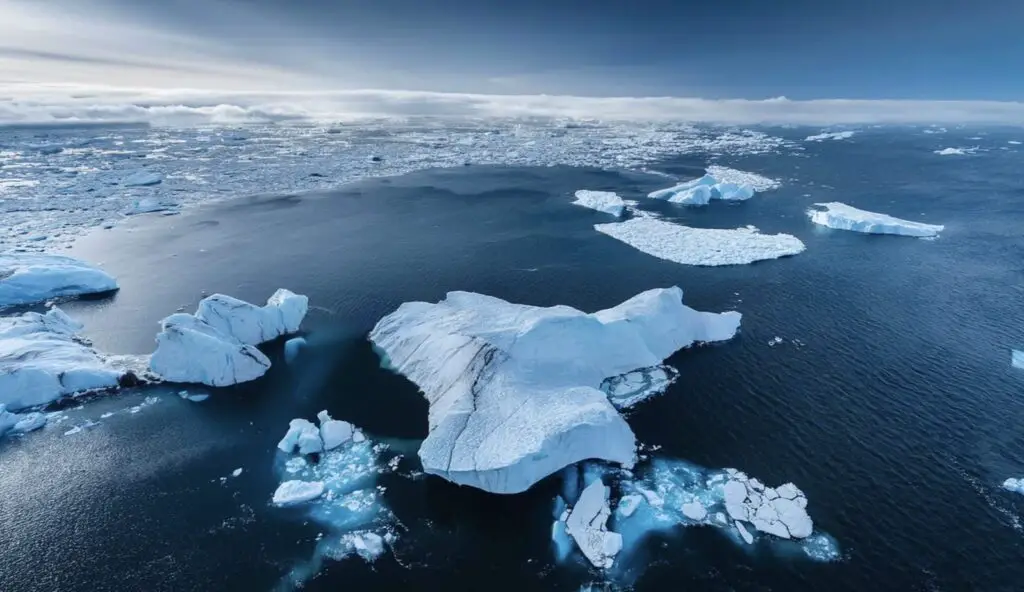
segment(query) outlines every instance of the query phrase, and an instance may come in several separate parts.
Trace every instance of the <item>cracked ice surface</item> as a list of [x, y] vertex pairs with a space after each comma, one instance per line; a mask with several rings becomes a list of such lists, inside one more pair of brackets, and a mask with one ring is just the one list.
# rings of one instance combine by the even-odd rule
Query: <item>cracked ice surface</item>
[[[671, 155], [697, 153], [708, 155], [774, 152], [789, 146], [783, 139], [755, 131], [700, 128], [683, 124], [612, 124], [500, 119], [461, 122], [424, 119], [412, 121], [366, 121], [338, 126], [274, 125], [182, 129], [135, 127], [17, 131], [3, 129], [0, 174], [0, 252], [16, 248], [37, 252], [68, 245], [86, 228], [114, 225], [128, 212], [177, 208], [242, 195], [327, 190], [359, 179], [403, 174], [427, 168], [461, 166], [466, 163], [517, 166], [559, 165], [641, 169]], [[133, 181], [154, 181], [160, 176], [160, 183], [138, 186]]]
[[606, 379], [657, 365], [677, 350], [699, 343], [732, 339], [740, 324], [740, 313], [702, 313], [684, 305], [679, 287], [646, 291], [615, 307], [590, 314], [565, 306], [546, 308], [516, 304], [476, 293], [452, 292], [440, 303], [408, 302], [380, 321], [369, 335], [386, 364], [418, 386], [429, 403], [429, 434], [418, 451], [425, 471], [458, 483], [497, 493], [518, 493], [562, 468], [585, 459], [602, 459], [629, 467], [635, 462], [635, 435], [600, 388]]
[[594, 225], [595, 230], [625, 243], [648, 255], [686, 265], [709, 266], [738, 265], [799, 254], [804, 251], [805, 246], [798, 238], [787, 234], [765, 235], [752, 227], [733, 229], [710, 229], [689, 227], [646, 216], [638, 216], [622, 222]]

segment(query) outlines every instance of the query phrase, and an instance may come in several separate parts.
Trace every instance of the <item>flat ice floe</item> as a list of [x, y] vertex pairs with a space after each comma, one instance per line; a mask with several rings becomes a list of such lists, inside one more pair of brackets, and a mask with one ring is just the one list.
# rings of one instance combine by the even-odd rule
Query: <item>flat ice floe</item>
[[11, 411], [52, 402], [62, 397], [85, 391], [118, 387], [123, 378], [144, 366], [144, 358], [133, 356], [108, 356], [97, 351], [78, 335], [83, 326], [69, 317], [58, 308], [52, 308], [45, 314], [31, 312], [9, 317], [0, 317], [0, 403]]
[[805, 141], [815, 141], [819, 142], [827, 140], [841, 140], [850, 138], [856, 133], [853, 131], [841, 131], [839, 132], [825, 132], [818, 134], [809, 136], [805, 138]]
[[26, 253], [0, 254], [0, 307], [38, 303], [53, 299], [110, 292], [118, 289], [118, 284], [114, 278], [97, 267], [73, 258], [55, 255]]
[[978, 147], [958, 148], [950, 147], [938, 150], [935, 150], [934, 153], [940, 155], [968, 155], [976, 153], [979, 149]]
[[595, 230], [621, 241], [647, 254], [663, 259], [686, 265], [709, 266], [738, 265], [799, 254], [805, 250], [804, 244], [796, 237], [786, 234], [766, 235], [751, 227], [735, 229], [706, 229], [689, 227], [646, 216], [638, 216], [622, 222], [594, 225]]
[[35, 412], [20, 414], [9, 412], [4, 404], [0, 404], [0, 438], [6, 434], [22, 434], [39, 429], [46, 425], [47, 421], [46, 414], [39, 412]]
[[407, 302], [377, 323], [369, 337], [382, 355], [383, 363], [418, 385], [429, 403], [429, 434], [418, 451], [425, 471], [457, 483], [496, 493], [518, 493], [566, 466], [585, 459], [601, 459], [629, 467], [635, 462], [635, 437], [600, 387], [608, 379], [643, 368], [655, 367], [674, 352], [695, 343], [729, 340], [737, 332], [741, 316], [738, 312], [701, 313], [683, 305], [679, 287], [646, 291], [615, 307], [590, 314], [563, 305], [547, 308], [516, 304], [476, 293], [452, 292], [439, 303]]
[[615, 193], [606, 191], [578, 190], [575, 193], [576, 200], [572, 204], [592, 209], [618, 217], [622, 216], [628, 203]]
[[215, 294], [201, 300], [195, 315], [178, 313], [165, 318], [161, 323], [161, 331], [157, 336], [157, 348], [150, 361], [151, 370], [170, 382], [199, 383], [211, 386], [226, 386], [254, 380], [262, 376], [271, 366], [270, 360], [254, 346], [297, 331], [308, 310], [308, 298], [280, 288], [268, 300], [267, 305], [261, 307], [221, 294]]
[[845, 204], [836, 202], [814, 204], [818, 209], [808, 209], [807, 214], [814, 223], [836, 229], [853, 231], [872, 234], [889, 234], [918, 237], [929, 237], [936, 236], [944, 229], [944, 225], [933, 225], [899, 219], [888, 215], [861, 210]]

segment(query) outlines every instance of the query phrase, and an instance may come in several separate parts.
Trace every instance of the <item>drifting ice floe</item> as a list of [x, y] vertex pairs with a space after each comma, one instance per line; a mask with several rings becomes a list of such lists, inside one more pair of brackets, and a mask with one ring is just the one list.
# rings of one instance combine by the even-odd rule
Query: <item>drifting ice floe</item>
[[761, 234], [753, 227], [734, 229], [713, 229], [693, 228], [645, 216], [638, 216], [622, 222], [594, 225], [596, 230], [623, 242], [649, 255], [682, 264], [704, 266], [738, 265], [799, 254], [806, 248], [796, 237], [787, 234], [767, 235]]
[[824, 132], [819, 134], [806, 137], [804, 141], [815, 141], [820, 142], [826, 140], [839, 140], [848, 139], [854, 135], [855, 131], [843, 131], [839, 132]]
[[711, 165], [706, 168], [706, 172], [720, 182], [741, 185], [748, 185], [758, 192], [763, 192], [778, 188], [780, 184], [777, 180], [754, 173], [733, 169], [718, 165]]
[[39, 429], [46, 425], [47, 419], [46, 414], [39, 412], [35, 412], [22, 414], [18, 414], [7, 411], [6, 405], [0, 403], [0, 438], [8, 433], [18, 434], [25, 433]]
[[1024, 369], [1024, 351], [1016, 350], [1012, 350], [1011, 355], [1011, 365], [1017, 368]]
[[286, 362], [290, 364], [297, 359], [302, 349], [306, 347], [307, 343], [305, 339], [301, 337], [296, 337], [286, 341], [284, 345], [284, 354]]
[[217, 294], [202, 299], [195, 315], [180, 313], [169, 316], [161, 322], [162, 329], [157, 338], [157, 349], [151, 360], [151, 370], [169, 381], [176, 382], [202, 383], [211, 386], [225, 386], [253, 380], [265, 374], [271, 364], [269, 359], [254, 346], [298, 330], [308, 308], [308, 299], [283, 289], [278, 289], [262, 308], [225, 295]]
[[1003, 488], [1009, 491], [1017, 493], [1024, 494], [1024, 478], [1007, 478], [1002, 485]]
[[323, 482], [317, 481], [307, 481], [292, 480], [281, 483], [274, 493], [272, 500], [275, 505], [292, 505], [309, 501], [320, 497], [324, 492], [325, 487]]
[[723, 182], [711, 175], [706, 175], [700, 178], [682, 183], [672, 187], [655, 191], [648, 194], [649, 199], [662, 199], [674, 203], [689, 205], [706, 205], [713, 199], [732, 201], [741, 201], [749, 199], [755, 194], [755, 190], [751, 185]]
[[599, 388], [607, 378], [658, 365], [671, 354], [694, 343], [728, 340], [738, 331], [740, 313], [701, 313], [683, 305], [680, 288], [647, 290], [613, 308], [588, 315], [565, 305], [546, 308], [514, 304], [482, 294], [451, 292], [440, 303], [407, 302], [377, 323], [370, 335], [385, 364], [420, 387], [429, 404], [429, 434], [418, 451], [425, 471], [458, 483], [497, 493], [517, 493], [564, 467], [584, 459], [602, 459], [628, 467], [634, 464], [635, 435]]
[[144, 364], [142, 358], [127, 356], [105, 356], [92, 348], [77, 335], [83, 326], [69, 317], [58, 308], [53, 308], [45, 314], [30, 312], [15, 316], [0, 318], [0, 403], [13, 410], [49, 403], [65, 396], [89, 390], [115, 388], [131, 371], [131, 366]]
[[621, 217], [625, 210], [627, 202], [613, 192], [585, 190], [578, 190], [575, 193], [576, 200], [572, 204], [585, 207], [613, 215], [617, 217]]
[[832, 228], [874, 234], [889, 234], [919, 237], [928, 237], [935, 236], [945, 228], [941, 225], [933, 225], [899, 219], [888, 215], [861, 210], [845, 204], [836, 202], [814, 204], [818, 209], [808, 209], [807, 214], [814, 223]]
[[645, 400], [662, 393], [678, 378], [678, 371], [668, 366], [655, 367], [642, 369], [606, 379], [600, 389], [607, 394], [612, 404], [619, 410], [628, 409]]
[[119, 289], [115, 278], [100, 269], [79, 260], [62, 256], [42, 254], [16, 253], [18, 254], [0, 254], [0, 307], [37, 303], [52, 299], [109, 292]]

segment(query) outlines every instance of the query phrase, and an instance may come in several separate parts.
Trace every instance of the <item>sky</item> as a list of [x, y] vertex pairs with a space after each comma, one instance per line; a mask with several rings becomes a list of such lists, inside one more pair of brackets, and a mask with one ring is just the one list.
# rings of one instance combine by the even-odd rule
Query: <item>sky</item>
[[799, 102], [825, 99], [949, 101], [1024, 101], [1024, 33], [1024, 3], [1019, 0], [599, 0], [49, 0], [0, 0], [0, 92], [22, 93], [68, 84], [79, 88], [196, 89], [212, 92], [415, 91], [466, 95], [560, 95], [590, 97], [681, 97], [759, 101], [783, 97]]

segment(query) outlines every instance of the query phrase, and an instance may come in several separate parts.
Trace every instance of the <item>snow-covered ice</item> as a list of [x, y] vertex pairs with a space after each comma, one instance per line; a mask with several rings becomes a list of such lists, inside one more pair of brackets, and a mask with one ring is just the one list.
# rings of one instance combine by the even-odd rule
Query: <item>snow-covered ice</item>
[[231, 477], [236, 478], [240, 476], [243, 472], [243, 468], [237, 468], [231, 472]]
[[609, 490], [599, 478], [585, 488], [574, 506], [564, 513], [562, 520], [565, 524], [566, 533], [570, 535], [588, 560], [596, 567], [607, 569], [612, 567], [615, 557], [622, 548], [622, 537], [617, 533], [608, 531], [607, 522], [611, 513], [609, 507]]
[[440, 303], [408, 302], [379, 321], [369, 335], [386, 365], [418, 385], [429, 403], [429, 434], [418, 451], [425, 470], [454, 482], [497, 493], [517, 493], [566, 466], [585, 459], [601, 459], [629, 467], [635, 462], [635, 437], [600, 387], [606, 379], [644, 368], [655, 367], [674, 352], [697, 342], [727, 341], [737, 332], [741, 316], [738, 312], [701, 313], [683, 305], [679, 287], [646, 291], [615, 307], [590, 314], [565, 306], [545, 308], [510, 303], [487, 295], [452, 291]]
[[832, 228], [874, 234], [889, 234], [918, 237], [929, 237], [936, 236], [944, 229], [944, 225], [934, 225], [900, 219], [888, 215], [866, 211], [838, 202], [813, 204], [817, 209], [807, 209], [807, 215], [814, 223]]
[[161, 321], [161, 332], [156, 336], [157, 347], [150, 361], [150, 369], [167, 381], [182, 383], [197, 383], [218, 387], [231, 385], [254, 380], [264, 375], [271, 365], [270, 360], [254, 346], [242, 343], [232, 336], [214, 328], [190, 314], [176, 313]]
[[324, 483], [320, 481], [312, 481], [290, 480], [282, 483], [275, 491], [273, 495], [272, 502], [276, 505], [291, 505], [306, 502], [320, 497], [324, 493], [325, 487]]
[[0, 403], [12, 411], [54, 401], [62, 397], [85, 391], [118, 387], [124, 376], [145, 362], [131, 356], [108, 356], [96, 351], [77, 335], [83, 326], [55, 307], [44, 314], [32, 312], [0, 318]]
[[195, 317], [212, 327], [248, 345], [258, 345], [284, 335], [297, 332], [308, 310], [308, 298], [285, 289], [278, 289], [268, 300], [266, 305], [262, 307], [222, 294], [214, 294], [203, 299], [199, 304]]
[[118, 289], [118, 284], [112, 276], [97, 267], [73, 258], [55, 255], [28, 253], [0, 254], [0, 307], [37, 303], [53, 299], [110, 292]]
[[605, 191], [579, 190], [575, 192], [576, 200], [572, 202], [573, 204], [603, 212], [617, 217], [621, 217], [625, 210], [627, 203], [617, 193]]
[[594, 225], [596, 230], [623, 242], [649, 255], [682, 264], [704, 266], [739, 265], [794, 255], [803, 252], [806, 246], [797, 238], [787, 234], [765, 235], [751, 227], [735, 229], [710, 229], [689, 227], [650, 217], [638, 216], [622, 222]]
[[1016, 368], [1024, 369], [1024, 351], [1018, 350], [1011, 350], [1011, 365]]
[[1007, 490], [1013, 492], [1017, 493], [1024, 494], [1024, 478], [1008, 478], [1003, 482], [1002, 487]]
[[805, 138], [805, 141], [815, 141], [820, 142], [826, 140], [842, 140], [851, 138], [856, 133], [853, 131], [846, 130], [848, 131], [832, 132], [823, 132], [819, 134], [809, 136]]

